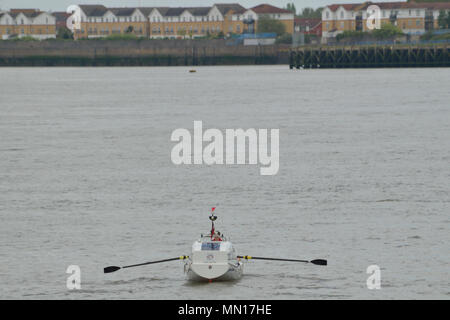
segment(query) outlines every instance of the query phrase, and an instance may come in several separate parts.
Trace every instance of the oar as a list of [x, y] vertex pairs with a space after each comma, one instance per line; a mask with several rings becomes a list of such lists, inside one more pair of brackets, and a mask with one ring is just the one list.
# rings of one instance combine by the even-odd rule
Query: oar
[[116, 266], [109, 266], [104, 268], [104, 273], [111, 273], [116, 271], [122, 269], [140, 266], [160, 263], [167, 262], [171, 261], [188, 259], [190, 257], [186, 256], [179, 256], [181, 257], [167, 259], [163, 260], [154, 261], [138, 264], [120, 267]]
[[278, 261], [297, 262], [310, 263], [318, 265], [327, 265], [327, 260], [322, 259], [318, 259], [310, 261], [306, 260], [287, 259], [271, 258], [257, 257], [247, 256], [238, 256], [238, 258], [242, 258], [248, 260], [252, 259], [255, 260], [263, 260]]

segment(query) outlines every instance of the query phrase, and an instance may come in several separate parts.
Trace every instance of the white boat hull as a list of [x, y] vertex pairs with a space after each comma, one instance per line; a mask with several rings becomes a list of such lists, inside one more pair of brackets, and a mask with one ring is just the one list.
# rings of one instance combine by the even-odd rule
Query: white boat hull
[[184, 265], [185, 266], [184, 270], [186, 275], [187, 280], [192, 281], [208, 281], [212, 280], [219, 281], [233, 281], [238, 280], [242, 277], [243, 273], [243, 263], [239, 261], [236, 261], [224, 264], [225, 263], [197, 264], [190, 261]]

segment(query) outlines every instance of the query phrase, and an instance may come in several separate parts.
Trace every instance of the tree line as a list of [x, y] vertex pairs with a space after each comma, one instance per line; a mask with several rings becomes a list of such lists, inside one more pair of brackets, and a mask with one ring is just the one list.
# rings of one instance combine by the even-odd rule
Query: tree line
[[297, 12], [297, 9], [294, 3], [288, 3], [285, 9], [293, 13], [296, 17], [297, 18], [321, 18], [321, 16], [323, 8], [321, 7], [320, 7], [316, 9], [310, 7], [306, 7], [302, 9]]

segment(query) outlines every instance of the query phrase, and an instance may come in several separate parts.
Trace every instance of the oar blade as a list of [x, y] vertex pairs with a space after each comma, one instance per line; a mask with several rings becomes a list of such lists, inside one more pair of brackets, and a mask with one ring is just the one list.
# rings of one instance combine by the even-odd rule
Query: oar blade
[[121, 269], [121, 267], [113, 266], [108, 266], [110, 267], [105, 267], [104, 269], [104, 273], [111, 273]]
[[326, 266], [327, 264], [327, 260], [321, 259], [315, 259], [317, 260], [313, 260], [310, 262], [317, 265], [321, 265]]

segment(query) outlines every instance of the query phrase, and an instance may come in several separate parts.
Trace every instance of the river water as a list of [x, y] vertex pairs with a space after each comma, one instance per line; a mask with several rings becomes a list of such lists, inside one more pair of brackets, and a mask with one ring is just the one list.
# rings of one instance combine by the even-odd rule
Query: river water
[[[145, 68], [1, 68], [0, 76], [0, 299], [306, 299], [449, 299], [450, 187], [450, 69], [303, 70], [291, 71], [285, 66], [198, 67], [195, 74], [184, 67]], [[205, 129], [268, 128], [280, 129], [280, 169], [276, 176], [261, 176], [258, 165], [173, 165], [170, 156], [174, 143], [170, 141], [171, 132], [179, 127], [193, 130], [194, 120], [201, 120]], [[241, 255], [305, 259], [327, 258], [329, 265], [325, 267], [298, 263], [253, 261], [246, 264], [244, 277], [238, 282], [191, 283], [184, 280], [182, 261], [132, 268], [105, 275], [102, 268], [109, 265], [124, 265], [188, 255], [192, 242], [209, 229], [209, 209], [217, 206], [217, 228], [231, 239]], [[78, 265], [81, 270], [81, 290], [67, 290], [68, 265]], [[378, 265], [381, 271], [381, 289], [369, 290], [366, 283], [369, 265]]]

